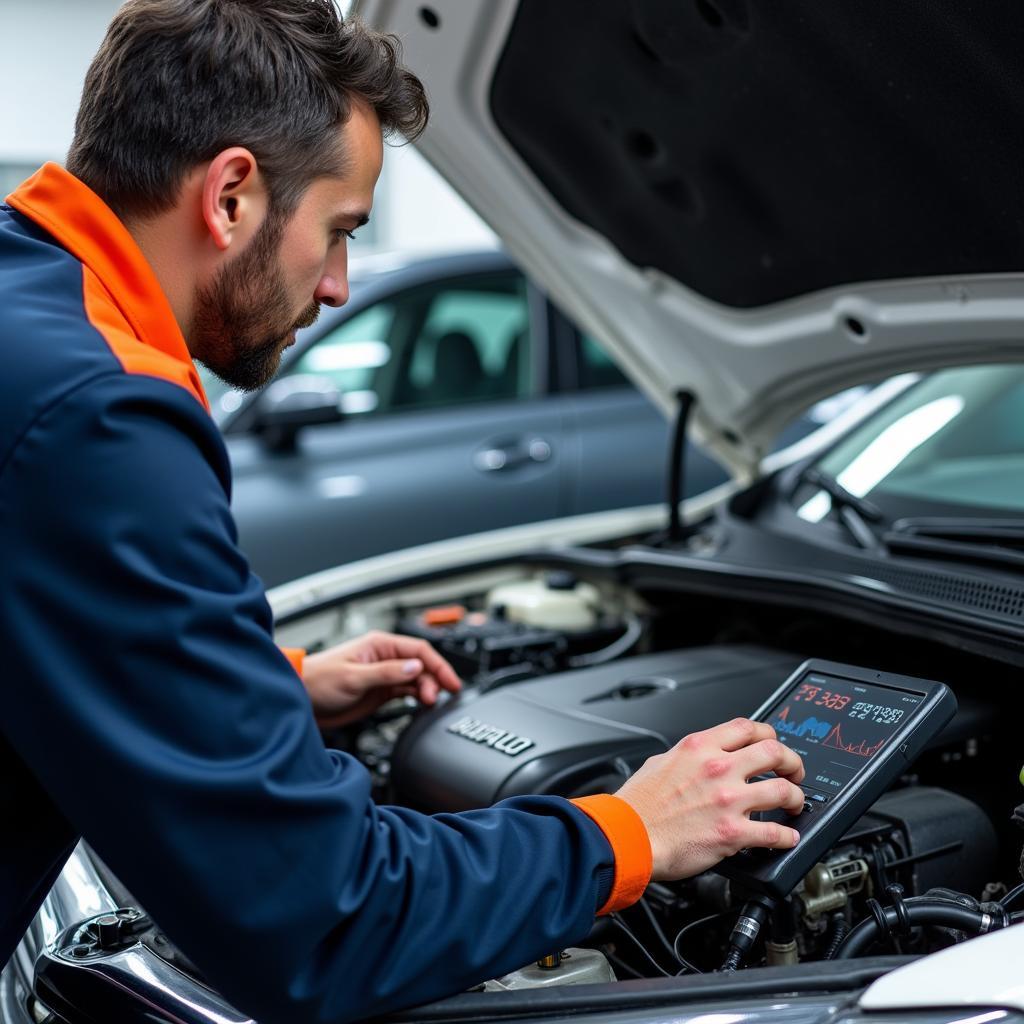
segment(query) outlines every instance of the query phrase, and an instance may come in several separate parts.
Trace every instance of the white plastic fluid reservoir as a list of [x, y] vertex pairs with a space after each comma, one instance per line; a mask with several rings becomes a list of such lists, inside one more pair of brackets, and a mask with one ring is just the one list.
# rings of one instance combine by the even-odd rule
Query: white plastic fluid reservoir
[[541, 628], [577, 632], [593, 629], [598, 623], [600, 596], [594, 585], [579, 581], [569, 572], [553, 571], [542, 577], [499, 585], [487, 594], [486, 605], [491, 615], [503, 613], [507, 620]]
[[494, 980], [487, 982], [484, 987], [486, 991], [503, 991], [567, 985], [580, 985], [617, 981], [608, 959], [600, 951], [586, 948], [570, 948], [563, 952], [554, 969], [537, 964], [533, 964]]

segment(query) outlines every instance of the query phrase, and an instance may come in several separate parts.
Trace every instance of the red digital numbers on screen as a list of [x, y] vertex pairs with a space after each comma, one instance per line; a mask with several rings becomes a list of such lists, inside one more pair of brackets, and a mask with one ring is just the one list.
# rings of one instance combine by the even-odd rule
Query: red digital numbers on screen
[[816, 702], [832, 710], [842, 710], [849, 703], [851, 698], [848, 696], [831, 693], [826, 690], [821, 701]]
[[843, 710], [852, 698], [848, 696], [831, 692], [813, 684], [802, 683], [792, 698], [793, 702], [804, 701], [833, 710]]

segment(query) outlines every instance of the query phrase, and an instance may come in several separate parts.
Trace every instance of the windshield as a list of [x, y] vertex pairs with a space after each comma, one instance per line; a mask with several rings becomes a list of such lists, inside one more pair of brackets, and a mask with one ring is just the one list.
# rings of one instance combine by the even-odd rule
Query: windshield
[[[1017, 518], [1024, 514], [1024, 365], [991, 365], [939, 371], [927, 377], [848, 435], [816, 464], [855, 497], [868, 497], [890, 520], [906, 516], [947, 516]], [[804, 485], [793, 495], [799, 516], [815, 523], [829, 515], [833, 501], [823, 490]]]

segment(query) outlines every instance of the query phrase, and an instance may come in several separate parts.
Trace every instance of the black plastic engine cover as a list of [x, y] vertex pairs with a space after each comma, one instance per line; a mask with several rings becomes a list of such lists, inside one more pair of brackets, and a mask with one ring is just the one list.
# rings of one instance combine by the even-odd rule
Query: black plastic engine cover
[[667, 749], [684, 736], [738, 716], [750, 715], [803, 660], [798, 656], [760, 647], [719, 645], [623, 659], [604, 666], [561, 673], [484, 694], [468, 692], [440, 708], [421, 714], [400, 737], [391, 763], [396, 801], [431, 813], [482, 808], [508, 796], [528, 794], [583, 795], [617, 788], [647, 757]]

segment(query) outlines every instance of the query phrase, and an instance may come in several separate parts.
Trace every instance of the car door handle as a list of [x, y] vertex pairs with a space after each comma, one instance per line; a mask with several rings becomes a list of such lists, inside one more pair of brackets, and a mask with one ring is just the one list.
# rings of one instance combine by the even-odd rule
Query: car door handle
[[534, 437], [520, 443], [488, 447], [478, 450], [475, 454], [473, 460], [477, 469], [483, 472], [495, 472], [512, 470], [530, 463], [544, 463], [552, 457], [552, 449], [549, 443], [541, 437]]

